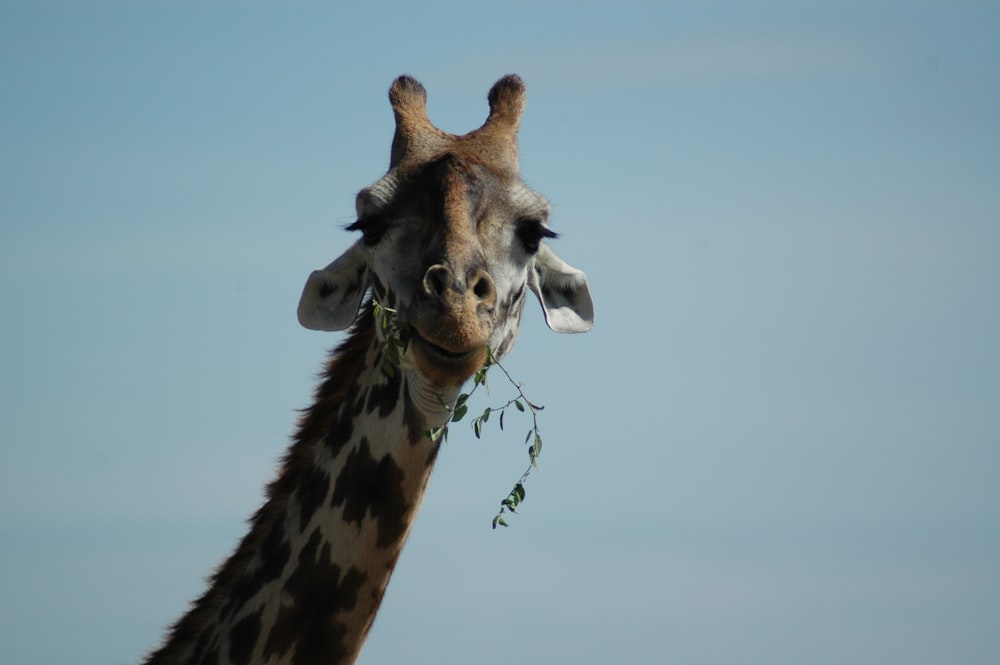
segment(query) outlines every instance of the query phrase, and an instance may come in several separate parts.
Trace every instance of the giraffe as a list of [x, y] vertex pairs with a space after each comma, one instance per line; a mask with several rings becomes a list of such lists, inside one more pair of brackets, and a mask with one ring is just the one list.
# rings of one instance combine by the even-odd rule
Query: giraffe
[[[525, 100], [524, 83], [515, 75], [507, 75], [490, 88], [488, 121], [475, 131], [458, 137], [435, 128], [426, 114], [426, 89], [409, 75], [397, 78], [388, 92], [396, 123], [388, 173], [356, 196], [357, 220], [347, 228], [362, 234], [337, 260], [309, 275], [299, 303], [298, 319], [309, 330], [351, 330], [329, 358], [311, 406], [304, 410], [277, 477], [269, 484], [265, 503], [250, 519], [250, 531], [210, 579], [209, 588], [171, 629], [162, 645], [147, 657], [146, 665], [349, 664], [355, 661], [366, 638], [426, 488], [441, 442], [425, 434], [429, 428], [445, 425], [462, 384], [483, 366], [489, 348], [497, 360], [509, 351], [519, 329], [526, 289], [538, 296], [547, 326], [558, 332], [585, 332], [593, 325], [593, 305], [585, 275], [557, 257], [544, 241], [557, 236], [548, 228], [549, 203], [520, 180], [516, 137]], [[374, 302], [390, 309], [410, 339], [392, 372], [382, 366], [386, 332], [375, 321]]]

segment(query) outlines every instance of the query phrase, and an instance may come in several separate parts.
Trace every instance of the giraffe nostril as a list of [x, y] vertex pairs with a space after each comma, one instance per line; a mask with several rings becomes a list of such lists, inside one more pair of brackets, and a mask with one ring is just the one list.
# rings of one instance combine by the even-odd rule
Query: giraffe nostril
[[452, 284], [453, 280], [452, 272], [446, 266], [438, 264], [430, 267], [426, 272], [423, 282], [423, 286], [426, 294], [434, 296], [441, 297]]
[[485, 270], [476, 270], [470, 277], [470, 281], [472, 292], [479, 301], [488, 303], [495, 299], [495, 288], [491, 277]]

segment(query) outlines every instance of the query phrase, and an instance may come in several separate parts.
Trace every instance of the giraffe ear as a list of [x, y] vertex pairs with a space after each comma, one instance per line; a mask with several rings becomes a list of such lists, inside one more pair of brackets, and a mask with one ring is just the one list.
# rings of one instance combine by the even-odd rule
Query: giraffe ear
[[555, 332], [566, 333], [587, 332], [594, 324], [594, 307], [585, 274], [562, 260], [546, 245], [541, 245], [535, 257], [533, 265], [529, 272], [528, 285], [538, 298], [541, 304], [547, 325]]
[[341, 256], [324, 268], [312, 272], [307, 280], [300, 299], [297, 312], [300, 324], [311, 330], [335, 331], [345, 329], [353, 323], [357, 316], [363, 298], [369, 286], [368, 253], [359, 240]]

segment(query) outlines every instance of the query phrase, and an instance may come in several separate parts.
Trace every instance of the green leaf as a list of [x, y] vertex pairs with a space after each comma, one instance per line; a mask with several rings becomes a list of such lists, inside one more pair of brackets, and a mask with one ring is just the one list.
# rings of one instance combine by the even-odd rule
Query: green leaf
[[437, 442], [442, 439], [447, 440], [447, 426], [442, 426], [440, 427], [434, 427], [424, 431], [422, 436], [424, 436], [432, 441]]
[[514, 403], [515, 406], [519, 412], [524, 412], [525, 408], [523, 404], [520, 400], [515, 400]]
[[466, 415], [468, 411], [468, 407], [464, 404], [460, 406], [456, 406], [452, 419], [453, 422], [458, 422]]

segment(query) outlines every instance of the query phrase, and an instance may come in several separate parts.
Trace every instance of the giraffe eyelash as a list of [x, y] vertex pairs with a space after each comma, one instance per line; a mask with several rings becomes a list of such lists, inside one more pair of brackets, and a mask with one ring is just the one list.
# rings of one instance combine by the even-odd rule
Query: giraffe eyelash
[[523, 219], [518, 221], [515, 233], [522, 244], [526, 252], [530, 254], [534, 254], [539, 250], [540, 244], [543, 239], [554, 239], [558, 237], [557, 233], [551, 230], [539, 220], [535, 219]]
[[345, 228], [349, 231], [361, 231], [364, 244], [370, 247], [378, 243], [384, 235], [388, 229], [389, 225], [387, 220], [380, 216], [361, 217], [360, 219]]

